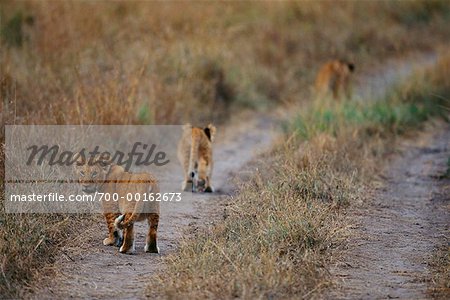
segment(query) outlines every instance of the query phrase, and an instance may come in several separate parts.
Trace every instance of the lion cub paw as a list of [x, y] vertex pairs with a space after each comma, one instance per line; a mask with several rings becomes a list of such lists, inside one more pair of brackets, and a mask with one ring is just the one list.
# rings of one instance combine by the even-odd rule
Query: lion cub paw
[[135, 244], [133, 240], [132, 246], [127, 249], [125, 246], [126, 245], [122, 245], [119, 250], [120, 253], [125, 254], [134, 254], [136, 253]]
[[148, 253], [160, 253], [160, 250], [158, 246], [149, 244], [146, 244], [144, 248], [144, 251]]
[[114, 238], [105, 238], [103, 241], [103, 245], [107, 246], [111, 246], [113, 245], [119, 247], [122, 245], [123, 241], [123, 236], [122, 231], [114, 231]]
[[186, 192], [189, 192], [193, 190], [193, 182], [191, 181], [184, 181], [182, 184], [182, 190]]
[[105, 238], [103, 241], [103, 245], [107, 246], [111, 246], [115, 244], [116, 243], [116, 239], [114, 239], [107, 237], [109, 238]]
[[121, 230], [119, 230], [114, 232], [115, 242], [115, 246], [118, 247], [122, 246], [123, 242], [123, 234]]

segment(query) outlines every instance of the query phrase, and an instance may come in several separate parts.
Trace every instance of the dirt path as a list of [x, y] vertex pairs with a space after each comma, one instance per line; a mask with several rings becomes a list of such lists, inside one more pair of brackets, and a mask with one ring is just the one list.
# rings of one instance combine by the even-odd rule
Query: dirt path
[[[117, 248], [103, 246], [101, 241], [105, 233], [105, 224], [99, 215], [96, 226], [87, 226], [85, 234], [72, 241], [62, 249], [57, 261], [51, 268], [51, 276], [41, 278], [38, 282], [39, 289], [30, 288], [31, 293], [24, 294], [26, 298], [45, 299], [87, 298], [94, 299], [116, 298], [125, 299], [140, 299], [145, 297], [144, 292], [150, 276], [164, 269], [163, 257], [174, 252], [183, 233], [193, 232], [200, 226], [207, 226], [220, 219], [226, 196], [233, 193], [232, 179], [237, 175], [241, 178], [252, 171], [243, 169], [251, 160], [270, 148], [277, 136], [278, 122], [293, 112], [289, 109], [283, 111], [279, 109], [276, 113], [266, 114], [249, 113], [231, 121], [225, 129], [219, 128], [217, 142], [214, 155], [216, 163], [213, 178], [213, 184], [218, 192], [213, 194], [207, 194], [197, 197], [193, 201], [179, 202], [174, 205], [161, 206], [161, 219], [159, 229], [159, 244], [161, 255], [143, 253], [146, 225], [138, 224], [136, 232], [136, 255], [123, 255], [118, 253]], [[413, 70], [410, 66], [414, 60], [403, 63], [404, 68], [388, 66], [370, 74], [364, 74], [357, 87], [357, 95], [371, 95], [374, 88], [378, 93], [385, 91], [395, 79], [409, 74]], [[389, 81], [383, 80], [385, 72], [390, 72]], [[385, 83], [373, 86], [374, 82]], [[365, 85], [372, 88], [358, 88]]]
[[385, 92], [391, 87], [396, 84], [402, 79], [406, 78], [416, 70], [433, 66], [437, 61], [438, 57], [436, 53], [432, 52], [422, 54], [412, 54], [405, 59], [401, 60], [393, 58], [386, 61], [381, 65], [370, 68], [370, 71], [364, 72], [362, 74], [358, 74], [355, 84], [354, 91], [355, 96], [362, 101], [367, 101], [367, 99], [371, 99], [376, 100], [384, 96]]
[[332, 271], [338, 288], [330, 298], [337, 299], [426, 299], [430, 271], [427, 265], [435, 247], [444, 244], [449, 240], [448, 227], [450, 221], [448, 189], [450, 185], [450, 180], [437, 180], [438, 177], [446, 172], [447, 162], [450, 156], [450, 125], [441, 123], [437, 128], [430, 128], [416, 137], [400, 145], [400, 154], [396, 154], [386, 171], [383, 186], [375, 190], [374, 199], [349, 212], [349, 217], [356, 223], [349, 241], [347, 252]]
[[[276, 136], [274, 128], [274, 119], [266, 116], [253, 114], [252, 116], [240, 116], [239, 120], [230, 122], [230, 126], [223, 130], [218, 129], [216, 149], [214, 155], [216, 163], [213, 174], [213, 185], [217, 189], [217, 193], [197, 195], [186, 201], [168, 203], [161, 206], [161, 220], [158, 232], [159, 240], [160, 254], [148, 254], [143, 251], [147, 224], [136, 223], [136, 255], [120, 255], [117, 248], [103, 246], [101, 242], [106, 232], [105, 223], [99, 215], [97, 224], [92, 228], [86, 228], [86, 233], [72, 241], [61, 250], [62, 254], [52, 269], [57, 271], [57, 277], [43, 278], [38, 283], [44, 287], [34, 293], [26, 296], [37, 299], [54, 299], [79, 298], [102, 299], [110, 298], [129, 299], [137, 299], [144, 298], [144, 290], [149, 281], [149, 276], [163, 269], [162, 258], [175, 250], [184, 232], [194, 232], [198, 226], [207, 226], [221, 217], [225, 197], [233, 192], [232, 180], [237, 170], [241, 170], [249, 162], [271, 146]], [[180, 184], [182, 178], [180, 170]]]

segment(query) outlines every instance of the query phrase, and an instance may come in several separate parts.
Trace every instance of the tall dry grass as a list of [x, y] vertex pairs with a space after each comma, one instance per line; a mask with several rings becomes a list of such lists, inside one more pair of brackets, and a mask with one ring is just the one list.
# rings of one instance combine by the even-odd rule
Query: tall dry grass
[[[427, 50], [449, 36], [449, 5], [446, 1], [372, 2], [300, 2], [220, 3], [150, 2], [10, 1], [0, 2], [0, 90], [1, 124], [119, 124], [178, 124], [186, 122], [225, 122], [228, 116], [242, 109], [267, 109], [279, 104], [302, 101], [307, 98], [314, 73], [320, 63], [332, 57], [342, 57], [355, 61], [358, 68], [368, 69], [388, 57], [400, 56], [410, 51]], [[4, 213], [2, 198], [0, 210], [0, 295], [16, 295], [44, 265], [53, 261], [59, 245], [68, 237], [68, 229], [79, 217], [54, 215], [9, 215]], [[328, 233], [318, 233], [319, 239], [329, 240]], [[288, 232], [291, 224], [280, 231]], [[3, 167], [3, 154], [0, 161]]]
[[388, 56], [401, 55], [410, 50], [427, 50], [448, 35], [449, 5], [445, 1], [379, 2], [357, 2], [207, 3], [105, 2], [3, 1], [0, 13], [2, 44], [0, 56], [3, 77], [14, 83], [14, 94], [5, 108], [6, 122], [27, 123], [64, 124], [70, 123], [123, 124], [147, 123], [151, 124], [180, 123], [188, 121], [223, 121], [231, 110], [245, 107], [262, 108], [281, 103], [301, 100], [308, 93], [313, 74], [319, 63], [332, 57], [342, 57], [355, 61], [358, 68]]

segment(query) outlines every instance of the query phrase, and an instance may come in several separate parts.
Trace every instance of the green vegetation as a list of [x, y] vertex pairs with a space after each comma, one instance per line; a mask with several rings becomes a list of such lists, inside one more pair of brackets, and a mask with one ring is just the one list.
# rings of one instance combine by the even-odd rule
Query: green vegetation
[[443, 78], [449, 75], [450, 66], [447, 57], [439, 62], [436, 70], [432, 72], [425, 70], [393, 88], [387, 95], [376, 101], [362, 101], [352, 100], [345, 102], [338, 102], [327, 99], [315, 102], [302, 112], [290, 123], [285, 125], [286, 130], [295, 132], [301, 138], [308, 139], [322, 132], [334, 135], [343, 130], [351, 128], [365, 128], [368, 133], [401, 133], [408, 129], [416, 127], [431, 117], [438, 116], [447, 119], [450, 106], [450, 101], [448, 97], [450, 86]]
[[23, 35], [22, 30], [22, 20], [23, 18], [21, 13], [16, 13], [7, 23], [3, 28], [2, 26], [1, 35], [2, 37], [5, 42], [10, 46], [19, 46], [19, 48], [22, 44]]
[[[450, 106], [449, 100], [444, 96], [447, 92], [448, 86], [439, 81], [438, 86], [424, 78], [426, 74], [419, 74], [414, 78], [410, 78], [407, 82], [400, 85], [382, 99], [378, 101], [367, 101], [363, 102], [355, 100], [341, 103], [329, 99], [316, 102], [300, 114], [289, 124], [285, 126], [287, 131], [293, 131], [304, 140], [323, 132], [334, 136], [344, 129], [365, 127], [368, 133], [401, 133], [408, 129], [416, 127], [431, 117], [435, 116], [448, 117], [448, 109], [442, 109]], [[401, 90], [405, 87], [414, 87], [408, 90]]]

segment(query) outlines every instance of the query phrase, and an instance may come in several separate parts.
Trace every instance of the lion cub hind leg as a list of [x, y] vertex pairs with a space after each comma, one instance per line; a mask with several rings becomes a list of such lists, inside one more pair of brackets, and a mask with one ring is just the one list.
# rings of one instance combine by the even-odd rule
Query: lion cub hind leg
[[185, 179], [182, 184], [182, 190], [186, 192], [192, 191], [193, 189], [193, 181], [190, 179]]
[[145, 252], [152, 253], [159, 253], [159, 248], [157, 245], [157, 231], [159, 220], [159, 214], [155, 214], [151, 213], [153, 214], [149, 214], [148, 218], [147, 218], [149, 226], [149, 230], [147, 235], [145, 247], [144, 248]]
[[104, 216], [107, 224], [108, 230], [108, 237], [103, 240], [103, 245], [108, 246], [121, 244], [121, 234], [115, 226], [115, 219], [120, 215], [117, 213], [105, 213]]
[[134, 230], [134, 226], [135, 225], [131, 224], [123, 230], [124, 232], [124, 236], [123, 243], [119, 250], [120, 253], [129, 254], [133, 254], [137, 251], [135, 249]]
[[123, 234], [122, 230], [116, 230], [118, 231], [114, 231], [115, 240], [115, 244], [113, 244], [117, 247], [121, 247], [123, 243]]
[[120, 215], [116, 218], [114, 224], [115, 224], [115, 228], [119, 230], [122, 229], [123, 231], [123, 241], [121, 246], [119, 250], [120, 253], [124, 253], [133, 254], [135, 253], [134, 227], [134, 225], [132, 221], [133, 217], [133, 213], [128, 213]]
[[204, 192], [207, 193], [213, 193], [214, 191], [214, 189], [212, 185], [211, 184], [210, 177], [208, 177], [210, 176], [206, 177], [205, 183], [205, 187]]

